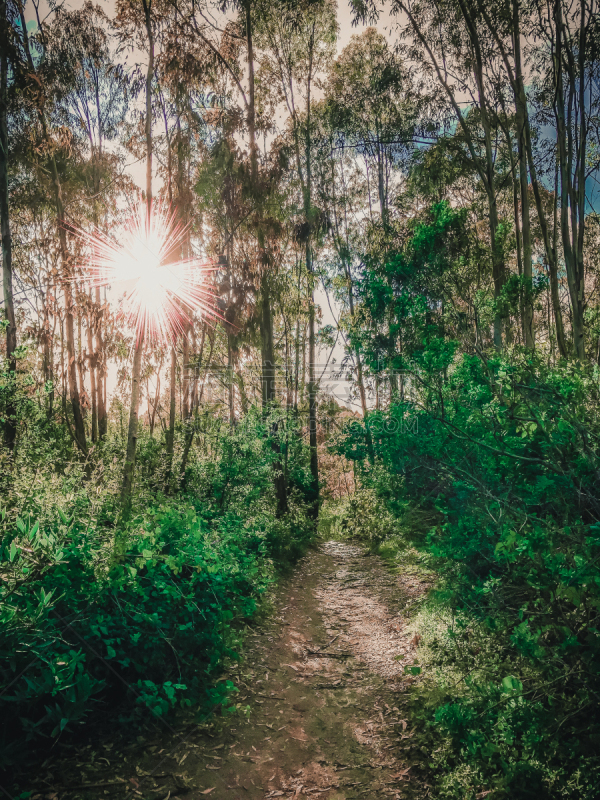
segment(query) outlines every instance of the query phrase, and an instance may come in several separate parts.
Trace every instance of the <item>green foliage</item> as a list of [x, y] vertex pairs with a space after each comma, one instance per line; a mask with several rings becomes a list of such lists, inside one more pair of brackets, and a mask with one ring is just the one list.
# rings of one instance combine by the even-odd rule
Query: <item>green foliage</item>
[[[0, 680], [5, 690], [0, 698], [0, 713], [5, 723], [0, 764], [7, 766], [19, 759], [25, 741], [33, 744], [72, 732], [98, 714], [114, 720], [116, 707], [123, 722], [165, 715], [177, 708], [191, 707], [204, 715], [216, 707], [235, 709], [235, 686], [229, 681], [215, 681], [226, 662], [239, 658], [240, 624], [255, 613], [259, 599], [276, 577], [276, 565], [294, 561], [308, 546], [313, 532], [306, 522], [300, 493], [292, 494], [288, 516], [276, 519], [272, 475], [274, 453], [261, 418], [251, 413], [235, 430], [219, 423], [198, 434], [198, 447], [188, 461], [184, 494], [169, 497], [160, 493], [160, 477], [164, 475], [164, 449], [145, 431], [141, 437], [137, 497], [128, 522], [118, 522], [118, 492], [121, 464], [119, 441], [110, 438], [99, 447], [90, 478], [61, 438], [49, 438], [46, 417], [32, 404], [28, 438], [18, 440], [13, 471], [6, 475], [5, 503], [0, 514]], [[300, 476], [306, 456], [299, 445], [289, 451], [289, 466]], [[38, 480], [39, 468], [54, 462], [56, 471], [45, 469], [44, 480]]]
[[[335, 526], [332, 531], [329, 525], [328, 535], [334, 535], [341, 538], [352, 538], [375, 547], [394, 534], [398, 524], [396, 520], [387, 508], [384, 501], [370, 488], [358, 488], [354, 493], [337, 504], [335, 508]], [[328, 524], [324, 521], [324, 527]]]
[[449, 361], [434, 354], [445, 352], [448, 342], [432, 340], [412, 363], [412, 379], [420, 387], [412, 402], [394, 405], [381, 415], [387, 424], [370, 425], [376, 465], [364, 458], [365, 430], [357, 423], [346, 429], [338, 448], [349, 458], [358, 459], [364, 495], [374, 496], [399, 518], [395, 529], [410, 530], [407, 505], [428, 516], [429, 532], [412, 537], [440, 576], [429, 614], [450, 610], [452, 623], [445, 634], [424, 635], [427, 667], [424, 714], [446, 743], [431, 762], [439, 777], [439, 798], [475, 797], [479, 791], [493, 788], [495, 797], [595, 798], [599, 776], [600, 718], [596, 700], [600, 687], [600, 639], [597, 632], [600, 603], [600, 499], [597, 489], [600, 460], [600, 390], [597, 371], [571, 364], [549, 368], [530, 354], [485, 360], [467, 354]]

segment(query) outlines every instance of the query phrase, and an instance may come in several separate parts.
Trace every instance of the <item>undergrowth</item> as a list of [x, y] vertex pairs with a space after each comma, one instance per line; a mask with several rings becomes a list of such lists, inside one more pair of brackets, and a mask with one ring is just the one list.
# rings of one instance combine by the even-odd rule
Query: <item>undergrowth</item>
[[[0, 666], [2, 734], [0, 768], [17, 767], [25, 753], [31, 763], [32, 749], [78, 733], [100, 720], [133, 726], [186, 707], [202, 719], [212, 712], [235, 713], [236, 686], [229, 680], [217, 680], [225, 665], [239, 658], [242, 622], [251, 619], [279, 569], [299, 558], [314, 536], [304, 512], [302, 479], [306, 461], [303, 449], [291, 453], [298, 478], [291, 493], [288, 514], [277, 517], [272, 478], [273, 451], [259, 416], [250, 416], [234, 430], [225, 425], [198, 446], [187, 468], [184, 487], [177, 492], [159, 481], [165, 475], [164, 450], [156, 446], [146, 430], [140, 443], [137, 492], [131, 516], [125, 520], [120, 514], [118, 496], [121, 463], [115, 434], [97, 448], [92, 475], [71, 454], [59, 431], [54, 441], [30, 423], [31, 434], [17, 451], [13, 469], [6, 473], [0, 519]], [[40, 430], [47, 424], [38, 416]]]
[[355, 421], [340, 436], [338, 451], [356, 460], [362, 489], [344, 506], [337, 533], [361, 538], [397, 569], [424, 571], [436, 578], [434, 588], [414, 612], [410, 627], [421, 636], [418, 657], [420, 677], [411, 690], [414, 713], [422, 719], [430, 779], [440, 800], [474, 800], [479, 797], [596, 799], [600, 777], [598, 696], [600, 691], [600, 531], [597, 480], [599, 465], [598, 379], [591, 369], [571, 365], [552, 368], [518, 355], [486, 362], [468, 355], [415, 368], [422, 390], [418, 398], [369, 415], [375, 459], [367, 458], [367, 431]]

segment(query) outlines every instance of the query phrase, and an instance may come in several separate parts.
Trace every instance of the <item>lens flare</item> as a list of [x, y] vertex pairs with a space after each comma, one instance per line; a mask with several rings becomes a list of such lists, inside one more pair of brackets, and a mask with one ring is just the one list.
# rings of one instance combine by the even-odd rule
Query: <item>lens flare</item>
[[94, 287], [123, 285], [124, 294], [119, 307], [119, 315], [136, 330], [137, 340], [148, 339], [164, 343], [173, 342], [183, 331], [196, 312], [207, 318], [218, 316], [215, 310], [215, 297], [208, 283], [208, 276], [218, 265], [213, 261], [193, 258], [181, 258], [182, 249], [188, 241], [189, 227], [179, 222], [175, 211], [159, 201], [152, 202], [149, 213], [145, 202], [139, 201], [132, 207], [130, 216], [115, 239], [97, 228], [90, 232], [76, 231], [90, 255], [84, 267], [90, 285]]

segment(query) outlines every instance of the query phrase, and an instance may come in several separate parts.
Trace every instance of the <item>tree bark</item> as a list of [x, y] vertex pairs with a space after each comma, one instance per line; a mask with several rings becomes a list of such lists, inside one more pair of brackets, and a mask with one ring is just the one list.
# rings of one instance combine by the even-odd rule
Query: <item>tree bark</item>
[[[565, 94], [563, 74], [563, 28], [561, 2], [556, 0], [555, 7], [556, 41], [555, 66], [556, 77], [555, 108], [557, 127], [558, 153], [560, 182], [560, 223], [568, 286], [571, 302], [573, 339], [575, 356], [582, 361], [585, 357], [583, 277], [579, 269], [580, 265], [576, 248], [578, 237], [577, 225], [570, 226], [569, 214], [570, 206], [576, 205], [575, 193], [571, 191], [572, 135], [570, 120], [573, 100], [572, 86], [568, 101], [568, 109], [565, 104]], [[576, 209], [572, 209], [573, 222], [576, 222]], [[580, 101], [584, 103], [586, 98], [581, 97]]]
[[174, 452], [175, 431], [176, 411], [176, 380], [177, 358], [175, 346], [171, 347], [170, 380], [169, 385], [170, 389], [169, 418], [169, 426], [166, 438], [166, 449], [167, 463], [166, 482], [168, 487], [171, 481]]
[[[9, 211], [8, 156], [8, 52], [7, 40], [8, 26], [6, 0], [1, 0], [0, 5], [0, 172], [0, 223], [2, 246], [4, 311], [7, 324], [6, 333], [6, 353], [10, 382], [14, 384], [16, 380], [16, 360], [14, 355], [17, 345], [17, 332], [14, 306], [12, 272], [12, 244]], [[8, 449], [13, 452], [17, 431], [14, 404], [9, 400], [6, 410], [6, 420], [4, 426], [4, 440]], [[14, 388], [9, 394], [14, 397]]]
[[[145, 329], [136, 330], [136, 335], [132, 374], [132, 385], [126, 456], [121, 496], [121, 500], [125, 513], [129, 513], [131, 506], [135, 467], [138, 432], [139, 404], [142, 361], [142, 355], [144, 349]], [[147, 224], [149, 228], [152, 210], [152, 97], [151, 92], [154, 69], [154, 36], [152, 28], [151, 9], [151, 0], [142, 0], [145, 18], [145, 22], [148, 39], [148, 66], [146, 76], [146, 123], [145, 127], [146, 139], [146, 192]]]
[[134, 479], [138, 430], [138, 422], [142, 360], [143, 348], [143, 337], [137, 337], [135, 346], [132, 369], [132, 381], [131, 396], [126, 455], [125, 461], [121, 494], [121, 503], [126, 514], [130, 512]]
[[[88, 361], [90, 376], [90, 386], [92, 411], [91, 430], [91, 438], [94, 443], [98, 441], [98, 424], [97, 401], [98, 395], [96, 381], [97, 376], [96, 361], [96, 355], [94, 349], [92, 330], [93, 309], [90, 308], [87, 321], [87, 341], [89, 354]], [[91, 291], [90, 293], [90, 307], [91, 305]]]
[[521, 38], [519, 14], [519, 0], [513, 0], [513, 16], [512, 25], [513, 47], [515, 63], [515, 82], [516, 90], [515, 94], [520, 193], [521, 206], [522, 251], [524, 286], [522, 290], [523, 296], [523, 320], [524, 340], [525, 348], [534, 349], [535, 345], [533, 302], [532, 247], [528, 185], [525, 116], [527, 112], [522, 70], [521, 47]]

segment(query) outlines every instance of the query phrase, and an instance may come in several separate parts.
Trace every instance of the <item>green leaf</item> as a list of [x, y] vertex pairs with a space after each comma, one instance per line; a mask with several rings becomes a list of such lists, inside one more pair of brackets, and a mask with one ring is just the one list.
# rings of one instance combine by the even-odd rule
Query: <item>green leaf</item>
[[10, 546], [10, 550], [9, 555], [10, 561], [13, 562], [17, 553], [17, 548], [14, 542], [15, 541], [13, 541]]
[[502, 683], [503, 690], [507, 693], [513, 692], [520, 692], [523, 688], [523, 684], [515, 677], [510, 675], [503, 678]]

